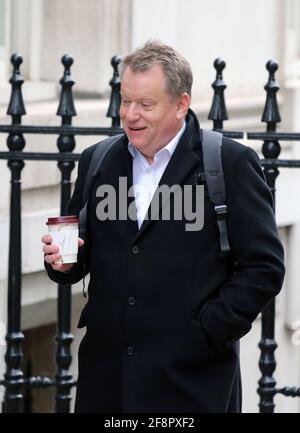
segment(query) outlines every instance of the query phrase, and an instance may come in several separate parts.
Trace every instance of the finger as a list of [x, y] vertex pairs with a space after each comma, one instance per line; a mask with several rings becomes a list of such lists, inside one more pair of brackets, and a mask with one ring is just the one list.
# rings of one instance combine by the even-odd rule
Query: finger
[[54, 270], [61, 271], [62, 269], [63, 264], [61, 263], [53, 263], [52, 265], [52, 269]]
[[82, 247], [84, 244], [85, 243], [83, 239], [79, 238], [78, 239], [78, 243], [79, 247]]
[[62, 255], [60, 254], [46, 254], [44, 257], [45, 262], [49, 264], [53, 264], [54, 263], [62, 258]]
[[46, 234], [47, 235], [43, 235], [41, 239], [42, 242], [46, 244], [51, 244], [52, 242], [52, 237], [50, 235]]
[[51, 245], [53, 244], [49, 245], [47, 244], [45, 245], [44, 245], [42, 249], [44, 253], [45, 254], [49, 254], [58, 253], [59, 251], [59, 246], [57, 245]]

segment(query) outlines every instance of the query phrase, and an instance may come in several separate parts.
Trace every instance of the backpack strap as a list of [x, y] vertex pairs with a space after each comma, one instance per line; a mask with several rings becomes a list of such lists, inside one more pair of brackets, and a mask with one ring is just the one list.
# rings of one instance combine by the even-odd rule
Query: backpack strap
[[111, 148], [115, 143], [123, 134], [119, 134], [108, 138], [98, 143], [90, 161], [87, 171], [86, 177], [83, 190], [83, 201], [84, 205], [79, 214], [79, 221], [80, 219], [79, 228], [79, 237], [85, 240], [86, 236], [87, 211], [87, 207], [89, 198], [90, 191], [94, 180], [98, 174], [102, 164], [106, 156]]
[[220, 247], [221, 251], [220, 256], [225, 257], [229, 255], [230, 249], [228, 238], [226, 219], [227, 213], [225, 184], [221, 158], [222, 134], [211, 130], [202, 130], [202, 139], [203, 161], [204, 171], [208, 190], [209, 200], [213, 203], [220, 235]]

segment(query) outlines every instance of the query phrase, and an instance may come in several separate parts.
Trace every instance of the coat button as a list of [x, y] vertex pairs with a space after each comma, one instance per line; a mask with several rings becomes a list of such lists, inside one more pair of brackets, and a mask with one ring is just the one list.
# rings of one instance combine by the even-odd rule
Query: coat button
[[129, 356], [132, 356], [134, 352], [134, 348], [130, 346], [128, 347], [127, 348], [127, 352]]
[[132, 306], [136, 305], [135, 304], [135, 297], [129, 297], [128, 300], [128, 304]]
[[139, 247], [136, 245], [135, 244], [132, 248], [132, 253], [134, 254], [138, 254], [140, 251]]

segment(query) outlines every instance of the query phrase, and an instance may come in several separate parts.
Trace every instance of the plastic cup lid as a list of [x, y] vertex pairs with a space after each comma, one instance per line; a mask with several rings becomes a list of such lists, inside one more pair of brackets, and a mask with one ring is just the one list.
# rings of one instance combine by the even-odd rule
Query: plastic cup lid
[[46, 223], [47, 225], [66, 224], [78, 224], [79, 222], [79, 218], [75, 215], [70, 215], [68, 216], [63, 216], [48, 218], [48, 220]]

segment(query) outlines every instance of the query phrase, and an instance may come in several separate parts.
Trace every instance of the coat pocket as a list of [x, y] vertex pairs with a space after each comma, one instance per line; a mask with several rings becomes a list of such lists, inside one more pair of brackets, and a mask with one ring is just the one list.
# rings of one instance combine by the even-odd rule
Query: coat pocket
[[78, 329], [85, 327], [86, 327], [87, 323], [86, 319], [87, 309], [87, 304], [86, 304], [81, 312], [77, 326]]

